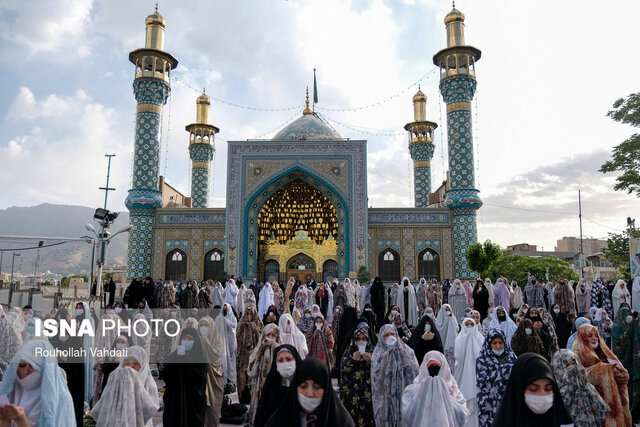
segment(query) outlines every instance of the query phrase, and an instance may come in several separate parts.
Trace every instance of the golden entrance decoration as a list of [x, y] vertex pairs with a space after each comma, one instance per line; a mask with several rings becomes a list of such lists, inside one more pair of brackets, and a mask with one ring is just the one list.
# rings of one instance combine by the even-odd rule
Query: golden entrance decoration
[[[258, 275], [263, 278], [265, 263], [269, 260], [276, 260], [280, 266], [280, 281], [287, 280], [292, 275], [306, 282], [312, 276], [315, 280], [322, 280], [323, 263], [328, 260], [337, 261], [337, 242], [338, 224], [336, 210], [332, 203], [320, 192], [302, 180], [294, 180], [273, 195], [262, 207], [258, 215]], [[301, 263], [307, 257], [311, 260]]]

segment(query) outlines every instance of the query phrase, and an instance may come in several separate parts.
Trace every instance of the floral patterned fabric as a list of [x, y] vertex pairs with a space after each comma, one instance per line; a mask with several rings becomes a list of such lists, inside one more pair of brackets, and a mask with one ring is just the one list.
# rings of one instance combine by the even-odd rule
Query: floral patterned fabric
[[[372, 397], [371, 388], [371, 360], [367, 361], [362, 358], [355, 360], [352, 355], [359, 349], [355, 342], [355, 337], [360, 333], [364, 333], [366, 337], [368, 334], [362, 330], [357, 330], [354, 335], [351, 341], [350, 346], [346, 348], [342, 358], [339, 385], [339, 390], [340, 398], [348, 412], [350, 413], [356, 426], [364, 427], [367, 426], [375, 426], [373, 415]], [[367, 343], [366, 352], [372, 355], [373, 349], [371, 343]]]

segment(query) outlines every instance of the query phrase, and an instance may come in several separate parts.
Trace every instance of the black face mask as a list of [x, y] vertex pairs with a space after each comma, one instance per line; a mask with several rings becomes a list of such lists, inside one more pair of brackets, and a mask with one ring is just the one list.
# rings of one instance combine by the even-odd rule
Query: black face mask
[[404, 285], [408, 285], [408, 280], [404, 280], [403, 284], [404, 282]]
[[223, 309], [223, 315], [226, 315], [227, 313], [227, 309], [225, 309], [227, 308]]
[[440, 370], [440, 366], [434, 364], [434, 365], [429, 366], [427, 369], [430, 376], [433, 377], [437, 376]]
[[499, 321], [506, 321], [506, 315], [499, 315], [498, 317]]

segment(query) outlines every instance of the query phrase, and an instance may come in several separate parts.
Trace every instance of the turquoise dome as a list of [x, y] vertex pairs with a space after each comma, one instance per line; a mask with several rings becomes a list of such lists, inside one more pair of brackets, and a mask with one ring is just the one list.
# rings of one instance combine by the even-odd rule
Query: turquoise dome
[[332, 128], [321, 120], [314, 114], [305, 114], [288, 125], [276, 134], [272, 140], [328, 140], [341, 139], [341, 136]]

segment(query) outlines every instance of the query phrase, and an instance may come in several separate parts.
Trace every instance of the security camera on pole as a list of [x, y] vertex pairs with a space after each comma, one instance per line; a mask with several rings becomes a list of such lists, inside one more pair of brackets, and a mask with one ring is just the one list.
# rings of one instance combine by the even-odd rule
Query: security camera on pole
[[106, 209], [107, 205], [108, 192], [116, 189], [109, 187], [109, 182], [111, 159], [116, 154], [106, 154], [105, 157], [108, 157], [108, 166], [106, 186], [98, 188], [105, 191], [105, 199], [104, 208], [97, 208], [94, 214], [94, 220], [100, 224], [100, 229], [98, 233], [91, 223], [84, 224], [86, 229], [93, 232], [97, 239], [100, 249], [100, 255], [97, 261], [98, 269], [97, 275], [96, 296], [101, 296], [102, 282], [102, 271], [106, 260], [107, 246], [114, 237], [123, 232], [131, 232], [132, 226], [130, 225], [118, 231], [113, 235], [107, 230], [119, 215], [119, 212], [112, 212]]

